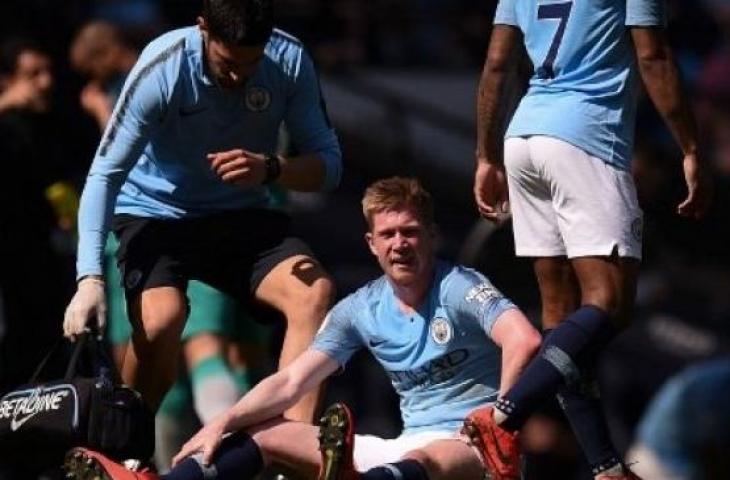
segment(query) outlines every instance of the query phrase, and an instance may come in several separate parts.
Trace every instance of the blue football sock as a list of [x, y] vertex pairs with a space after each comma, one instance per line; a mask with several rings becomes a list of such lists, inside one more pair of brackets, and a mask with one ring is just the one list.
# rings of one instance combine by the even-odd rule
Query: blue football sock
[[580, 382], [581, 370], [592, 367], [599, 353], [615, 335], [615, 330], [606, 312], [594, 306], [583, 306], [573, 313], [547, 336], [538, 354], [529, 364], [516, 383], [494, 406], [508, 417], [500, 425], [507, 430], [512, 431], [520, 429], [531, 413], [545, 400], [555, 394], [562, 385], [570, 386]]
[[263, 460], [260, 449], [250, 436], [239, 432], [224, 439], [214, 456], [213, 460], [209, 466], [203, 467], [198, 456], [191, 457], [186, 459], [175, 467], [167, 474], [161, 477], [165, 480], [205, 480], [209, 479], [226, 480], [250, 480], [260, 473], [263, 468]]
[[411, 459], [406, 459], [395, 463], [387, 464], [371, 469], [366, 472], [361, 474], [360, 478], [364, 480], [428, 480], [428, 475], [424, 467], [418, 461]]

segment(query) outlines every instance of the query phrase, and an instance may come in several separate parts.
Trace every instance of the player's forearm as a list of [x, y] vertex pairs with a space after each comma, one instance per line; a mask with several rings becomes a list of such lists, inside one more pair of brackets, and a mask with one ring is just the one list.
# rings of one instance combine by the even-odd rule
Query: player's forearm
[[79, 236], [77, 260], [77, 278], [90, 275], [103, 275], [103, 255], [106, 238], [114, 208], [115, 200], [125, 175], [120, 173], [105, 175], [92, 170], [89, 175], [81, 197], [78, 216], [78, 232]]
[[282, 414], [286, 410], [295, 404], [304, 393], [302, 384], [294, 380], [287, 370], [282, 370], [268, 377], [260, 382], [227, 412], [226, 431], [231, 432], [240, 430], [244, 428], [270, 419]]
[[258, 384], [225, 414], [225, 431], [236, 431], [278, 416], [291, 407], [304, 395], [313, 389], [338, 368], [338, 363], [326, 355], [310, 348], [303, 353], [285, 368], [266, 378]]
[[477, 108], [477, 160], [492, 163], [502, 163], [501, 148], [503, 140], [504, 104], [507, 81], [517, 67], [517, 60], [514, 54], [519, 35], [517, 30], [512, 27], [501, 25], [496, 25], [492, 35], [478, 89]]
[[663, 34], [655, 30], [641, 29], [633, 29], [633, 36], [637, 50], [638, 65], [642, 80], [646, 90], [653, 103], [675, 138], [684, 154], [696, 153], [697, 148], [697, 126], [688, 99], [684, 92], [679, 71], [670, 48]]
[[492, 163], [502, 163], [500, 152], [501, 136], [501, 127], [498, 120], [499, 99], [503, 96], [505, 81], [508, 72], [503, 70], [491, 68], [487, 59], [479, 85], [477, 107], [477, 160]]
[[333, 189], [338, 185], [341, 175], [341, 161], [338, 152], [329, 151], [299, 155], [294, 157], [282, 157], [281, 166], [281, 174], [277, 182], [288, 189], [307, 192]]
[[493, 327], [490, 336], [501, 349], [502, 357], [502, 364], [500, 384], [500, 391], [503, 395], [512, 387], [522, 372], [540, 347], [541, 341], [540, 335], [520, 310], [514, 308], [504, 312]]
[[516, 345], [503, 346], [502, 353], [502, 371], [500, 381], [500, 393], [504, 395], [514, 385], [522, 372], [526, 367], [538, 349], [533, 346], [527, 348], [523, 345]]

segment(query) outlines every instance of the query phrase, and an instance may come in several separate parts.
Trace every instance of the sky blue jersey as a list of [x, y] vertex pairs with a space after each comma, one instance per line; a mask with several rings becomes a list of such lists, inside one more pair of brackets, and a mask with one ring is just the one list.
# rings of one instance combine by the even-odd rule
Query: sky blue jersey
[[499, 0], [494, 23], [515, 26], [522, 31], [527, 52], [534, 66], [534, 72], [527, 92], [520, 104], [507, 130], [507, 137], [546, 135], [561, 139], [582, 149], [589, 154], [621, 169], [629, 169], [633, 146], [638, 80], [633, 47], [628, 26], [663, 26], [665, 22], [664, 0]]
[[82, 197], [79, 215], [79, 244], [77, 275], [101, 274], [103, 246], [113, 212], [168, 219], [198, 216], [229, 210], [269, 206], [269, 196], [267, 187], [244, 189], [222, 182], [211, 169], [206, 154], [241, 148], [258, 153], [275, 153], [281, 123], [285, 124], [297, 153], [318, 153], [324, 162], [326, 175], [325, 188], [333, 188], [339, 183], [342, 167], [340, 148], [335, 134], [327, 116], [313, 63], [298, 40], [276, 29], [267, 43], [264, 57], [253, 75], [241, 89], [225, 90], [214, 84], [204, 59], [202, 35], [197, 26], [167, 32], [149, 44], [128, 76], [94, 158]]
[[400, 398], [400, 407], [406, 434], [426, 430], [454, 430], [460, 427], [467, 414], [475, 408], [496, 400], [498, 394], [501, 370], [501, 353], [489, 336], [496, 321], [503, 312], [516, 307], [507, 299], [481, 274], [468, 268], [439, 260], [436, 266], [433, 280], [426, 300], [417, 313], [407, 314], [400, 309], [391, 286], [384, 276], [369, 283], [341, 301], [331, 310], [314, 341], [312, 348], [327, 354], [343, 366], [358, 349], [367, 348], [385, 369]]

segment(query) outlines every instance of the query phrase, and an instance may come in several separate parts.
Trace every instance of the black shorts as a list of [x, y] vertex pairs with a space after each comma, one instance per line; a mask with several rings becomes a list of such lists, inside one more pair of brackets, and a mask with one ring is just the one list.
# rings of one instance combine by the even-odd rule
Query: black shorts
[[302, 241], [290, 235], [290, 219], [285, 213], [271, 210], [254, 209], [228, 212], [202, 217], [169, 220], [148, 218], [123, 214], [115, 216], [112, 228], [120, 243], [117, 253], [117, 260], [126, 297], [128, 302], [136, 298], [143, 290], [156, 287], [171, 286], [186, 291], [189, 279], [200, 280], [240, 300], [249, 300], [263, 279], [276, 265], [293, 256], [305, 255], [313, 258], [312, 250]]

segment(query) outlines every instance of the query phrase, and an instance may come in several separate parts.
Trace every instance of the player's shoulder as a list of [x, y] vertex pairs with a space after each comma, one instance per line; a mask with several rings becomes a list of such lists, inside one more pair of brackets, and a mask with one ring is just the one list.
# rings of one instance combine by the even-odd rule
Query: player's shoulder
[[388, 284], [385, 276], [381, 276], [368, 282], [356, 290], [345, 297], [340, 303], [345, 305], [350, 309], [360, 313], [373, 312], [389, 292]]
[[154, 58], [163, 60], [168, 59], [177, 54], [182, 54], [186, 49], [190, 49], [193, 42], [191, 41], [196, 34], [199, 35], [198, 27], [186, 27], [166, 32], [149, 42], [140, 55], [141, 60], [149, 60]]
[[265, 48], [265, 54], [273, 63], [279, 67], [284, 74], [295, 79], [301, 70], [304, 60], [308, 59], [307, 54], [301, 41], [294, 36], [280, 29], [274, 29]]
[[489, 281], [486, 276], [473, 268], [452, 262], [440, 261], [437, 265], [437, 278], [441, 278], [441, 291], [445, 292], [456, 289], [462, 289], [465, 287], [478, 285]]
[[475, 269], [463, 265], [453, 264], [445, 264], [440, 286], [440, 300], [443, 305], [450, 305], [454, 306], [459, 304], [477, 302], [483, 303], [489, 300], [499, 299], [504, 297], [502, 293], [494, 286], [487, 276]]
[[352, 294], [353, 300], [358, 302], [362, 305], [374, 304], [382, 301], [384, 295], [387, 291], [388, 284], [384, 275], [381, 276], [368, 282], [358, 289]]

